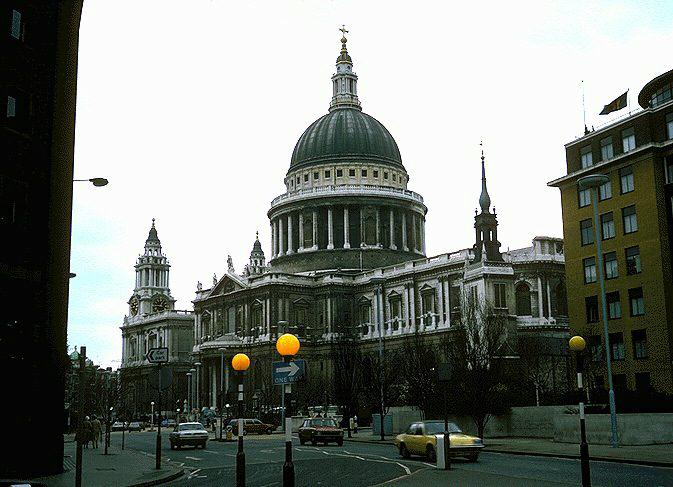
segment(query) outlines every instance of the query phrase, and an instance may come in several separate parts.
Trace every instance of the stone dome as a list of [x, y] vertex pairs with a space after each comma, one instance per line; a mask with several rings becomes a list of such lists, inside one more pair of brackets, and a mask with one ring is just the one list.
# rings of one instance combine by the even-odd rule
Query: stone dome
[[318, 119], [309, 126], [299, 139], [293, 151], [290, 169], [328, 162], [346, 161], [351, 162], [374, 162], [385, 163], [403, 168], [401, 156], [397, 144], [388, 130], [377, 120], [371, 116], [355, 108], [338, 108]]

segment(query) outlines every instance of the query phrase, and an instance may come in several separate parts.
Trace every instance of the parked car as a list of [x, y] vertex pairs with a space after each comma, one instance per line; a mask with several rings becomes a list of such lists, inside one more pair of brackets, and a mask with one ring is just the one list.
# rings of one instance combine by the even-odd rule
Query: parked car
[[298, 434], [301, 446], [310, 441], [313, 446], [320, 442], [326, 445], [330, 442], [336, 442], [339, 446], [343, 446], [343, 431], [338, 425], [335, 419], [331, 418], [314, 418], [310, 419], [306, 419], [298, 430]]
[[125, 429], [125, 425], [123, 422], [119, 421], [115, 421], [112, 425], [111, 427], [111, 431], [121, 431]]
[[[401, 456], [408, 458], [412, 455], [425, 455], [431, 463], [436, 461], [436, 449], [437, 435], [444, 435], [444, 421], [425, 421], [412, 423], [404, 433], [397, 435], [394, 442]], [[474, 436], [463, 434], [459, 427], [453, 423], [449, 422], [449, 428], [450, 444], [449, 453], [451, 457], [464, 457], [473, 462], [477, 461], [480, 452], [484, 447], [482, 439]]]
[[143, 431], [143, 428], [140, 422], [136, 421], [132, 422], [131, 421], [128, 425], [128, 431]]
[[175, 427], [177, 424], [176, 420], [171, 418], [168, 418], [161, 421], [161, 426], [164, 427]]
[[191, 446], [205, 448], [208, 440], [208, 432], [202, 424], [198, 422], [186, 422], [175, 426], [174, 430], [169, 434], [169, 440], [171, 449], [178, 449], [184, 446]]
[[[267, 434], [271, 434], [275, 430], [275, 426], [271, 424], [264, 423], [258, 419], [244, 419], [243, 435], [245, 436], [249, 433]], [[232, 429], [233, 435], [238, 435], [238, 419], [232, 419], [228, 424]]]

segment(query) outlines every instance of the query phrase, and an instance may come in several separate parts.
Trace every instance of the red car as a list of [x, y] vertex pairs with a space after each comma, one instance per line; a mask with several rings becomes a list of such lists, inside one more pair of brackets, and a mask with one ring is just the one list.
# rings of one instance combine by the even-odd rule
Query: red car
[[302, 445], [309, 441], [314, 445], [322, 442], [326, 445], [330, 442], [334, 442], [341, 447], [343, 444], [343, 430], [339, 427], [334, 419], [330, 418], [315, 418], [305, 420], [298, 432], [300, 443]]

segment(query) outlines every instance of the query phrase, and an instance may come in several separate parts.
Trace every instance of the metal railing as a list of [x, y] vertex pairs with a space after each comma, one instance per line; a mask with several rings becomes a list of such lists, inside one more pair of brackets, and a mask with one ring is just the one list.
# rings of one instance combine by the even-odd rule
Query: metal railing
[[422, 196], [414, 191], [387, 186], [371, 185], [364, 184], [360, 185], [347, 184], [345, 185], [332, 185], [301, 189], [285, 193], [278, 196], [272, 200], [271, 205], [273, 207], [283, 202], [319, 196], [328, 196], [332, 194], [374, 195], [380, 195], [385, 196], [392, 195], [401, 197], [422, 203], [424, 201]]

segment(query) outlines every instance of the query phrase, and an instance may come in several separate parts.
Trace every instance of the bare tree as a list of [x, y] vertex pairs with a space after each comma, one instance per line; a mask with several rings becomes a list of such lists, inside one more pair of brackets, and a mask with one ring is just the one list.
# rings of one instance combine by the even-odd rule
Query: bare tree
[[456, 412], [470, 416], [474, 422], [479, 436], [483, 437], [485, 427], [493, 414], [503, 414], [509, 408], [510, 398], [508, 383], [508, 367], [505, 357], [511, 354], [507, 340], [509, 326], [507, 316], [497, 312], [488, 304], [471, 298], [463, 300], [464, 304], [461, 311], [461, 322], [452, 333], [448, 334], [446, 346], [452, 366], [452, 387], [454, 400], [452, 402]]
[[535, 391], [536, 406], [540, 406], [540, 393], [546, 390], [551, 379], [553, 369], [553, 365], [550, 354], [545, 353], [548, 344], [543, 339], [539, 339], [535, 337], [529, 337], [519, 336], [517, 342], [517, 349], [520, 361], [520, 369], [522, 378], [525, 379], [528, 385], [532, 384]]
[[348, 437], [351, 437], [350, 418], [357, 413], [362, 387], [362, 357], [359, 345], [354, 335], [345, 332], [338, 334], [331, 343], [330, 353], [333, 370], [333, 379], [334, 399], [336, 404], [342, 410], [347, 427]]
[[404, 385], [404, 397], [407, 404], [417, 406], [421, 411], [423, 418], [427, 418], [441, 406], [441, 397], [437, 393], [439, 387], [437, 374], [438, 356], [436, 349], [427, 343], [417, 331], [412, 338], [405, 341], [401, 351], [404, 359], [404, 366], [401, 371]]

